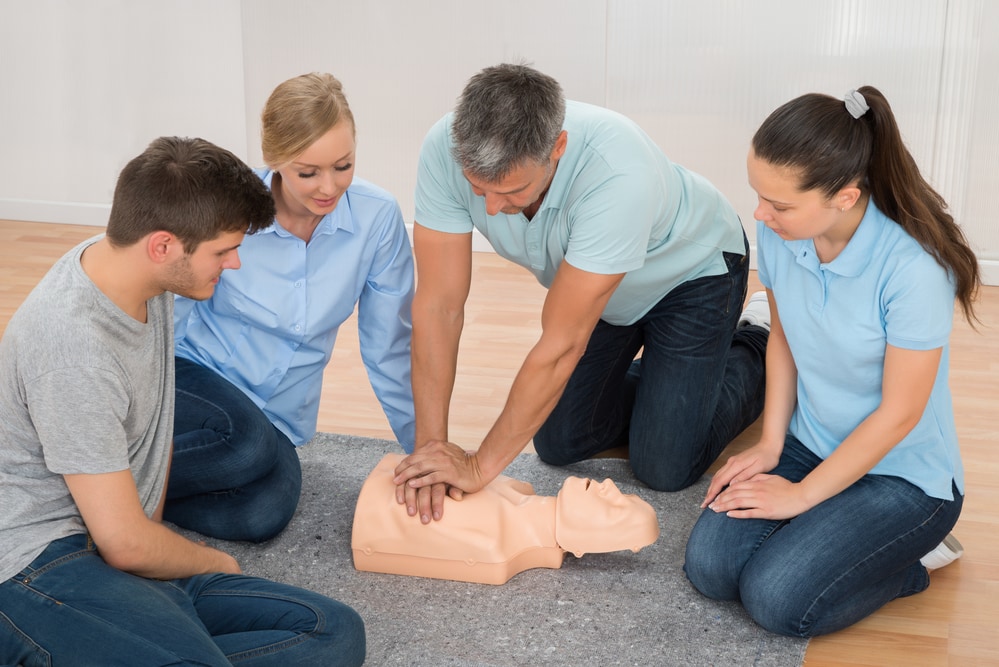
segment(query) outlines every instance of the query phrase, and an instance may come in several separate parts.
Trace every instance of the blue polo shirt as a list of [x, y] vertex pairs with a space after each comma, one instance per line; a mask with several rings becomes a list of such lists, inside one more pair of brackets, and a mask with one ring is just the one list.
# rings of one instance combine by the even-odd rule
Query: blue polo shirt
[[600, 107], [569, 101], [566, 110], [567, 148], [556, 169], [553, 181], [538, 211], [530, 221], [523, 214], [487, 216], [484, 198], [476, 196], [451, 154], [451, 113], [434, 125], [426, 136], [420, 155], [415, 202], [417, 223], [431, 229], [451, 233], [470, 233], [475, 227], [487, 238], [498, 254], [530, 270], [544, 286], [549, 288], [563, 259], [580, 270], [601, 274], [626, 274], [601, 316], [612, 325], [632, 325], [677, 285], [701, 277], [726, 273], [722, 252], [745, 254], [742, 225], [730, 203], [706, 179], [672, 163], [638, 125], [622, 115]]
[[[239, 250], [241, 269], [223, 272], [212, 296], [203, 302], [177, 297], [175, 304], [175, 354], [214, 370], [243, 391], [296, 446], [306, 443], [316, 432], [324, 372], [331, 359], [340, 326], [356, 311], [361, 356], [373, 389], [399, 442], [407, 452], [412, 451], [416, 431], [410, 375], [411, 300], [414, 288], [413, 264], [409, 240], [398, 204], [387, 191], [356, 177], [332, 212], [323, 217], [308, 243], [285, 230], [276, 219], [269, 228], [245, 237]], [[270, 188], [273, 172], [265, 168], [256, 172]]]
[[943, 349], [937, 376], [925, 412], [915, 428], [872, 469], [870, 473], [903, 477], [932, 497], [952, 500], [952, 479], [963, 493], [964, 481], [948, 381], [950, 336], [956, 291], [950, 276], [920, 244], [870, 202], [858, 228], [843, 251], [830, 263], [820, 263], [812, 240], [785, 241], [759, 221], [757, 227], [759, 279], [773, 294], [797, 370], [797, 403], [788, 430], [817, 455], [825, 459], [880, 404], [886, 345], [913, 350]]

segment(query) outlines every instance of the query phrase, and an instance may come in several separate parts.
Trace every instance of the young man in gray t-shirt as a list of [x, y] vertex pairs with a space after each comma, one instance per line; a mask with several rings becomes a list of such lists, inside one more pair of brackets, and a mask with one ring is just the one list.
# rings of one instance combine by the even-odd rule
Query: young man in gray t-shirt
[[239, 268], [237, 249], [245, 236], [271, 224], [274, 204], [260, 180], [232, 154], [200, 139], [160, 138], [126, 166], [118, 180], [106, 235], [82, 243], [57, 262], [12, 317], [0, 345], [0, 594], [0, 614], [9, 630], [0, 633], [0, 664], [78, 664], [84, 655], [88, 664], [226, 664], [249, 651], [276, 664], [360, 664], [364, 657], [364, 623], [350, 607], [312, 592], [241, 574], [240, 565], [228, 554], [184, 538], [161, 523], [170, 460], [174, 394], [172, 292], [199, 299], [210, 297], [222, 270]]

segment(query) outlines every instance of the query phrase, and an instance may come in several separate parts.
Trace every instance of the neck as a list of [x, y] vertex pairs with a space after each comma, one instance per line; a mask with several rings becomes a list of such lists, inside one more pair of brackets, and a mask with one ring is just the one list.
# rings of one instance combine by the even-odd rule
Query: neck
[[101, 292], [126, 314], [144, 324], [147, 320], [146, 301], [163, 292], [140, 280], [144, 273], [135, 256], [136, 247], [116, 248], [105, 237], [85, 249], [80, 260], [82, 269]]
[[556, 173], [559, 160], [556, 159], [550, 168], [550, 172], [548, 176], [546, 185], [536, 200], [522, 211], [523, 215], [530, 221], [540, 208], [549, 189]]
[[307, 209], [293, 210], [284, 197], [280, 174], [275, 172], [272, 178], [271, 191], [275, 204], [277, 220], [283, 228], [293, 235], [308, 243], [318, 225], [324, 216], [314, 214]]
[[814, 237], [813, 241], [819, 260], [823, 263], [831, 262], [839, 255], [849, 242], [859, 226], [865, 214], [869, 199], [869, 195], [864, 193], [851, 208], [843, 212], [839, 221], [832, 227], [821, 235]]

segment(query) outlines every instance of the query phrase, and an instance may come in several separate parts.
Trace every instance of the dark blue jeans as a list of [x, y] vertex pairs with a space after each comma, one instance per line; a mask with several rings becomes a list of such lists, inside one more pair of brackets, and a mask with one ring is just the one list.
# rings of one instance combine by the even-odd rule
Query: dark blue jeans
[[[610, 448], [627, 445], [634, 475], [656, 490], [676, 491], [695, 483], [736, 436], [757, 419], [763, 406], [767, 330], [755, 325], [736, 329], [746, 295], [749, 264], [748, 244], [746, 255], [724, 254], [729, 273], [690, 281], [675, 288], [634, 325], [618, 326], [599, 321], [585, 351], [556, 407], [534, 438], [534, 446], [541, 459], [556, 466], [583, 460]], [[640, 361], [634, 358], [644, 346]]]
[[288, 439], [244, 393], [216, 372], [188, 360], [176, 357], [176, 399], [173, 453], [164, 518], [177, 525], [210, 536], [232, 540], [264, 541], [278, 534], [294, 516], [301, 490], [301, 467], [296, 449]]
[[[752, 618], [770, 632], [807, 638], [828, 633], [853, 625], [893, 599], [919, 593], [929, 586], [929, 577], [919, 558], [935, 548], [953, 528], [960, 514], [964, 499], [955, 488], [952, 502], [927, 496], [921, 489], [898, 477], [868, 474], [839, 494], [789, 521], [730, 518], [706, 508], [688, 538], [684, 570], [695, 588], [714, 600], [740, 600]], [[819, 464], [822, 460], [789, 434], [778, 465], [771, 473], [797, 483]]]
[[316, 593], [263, 579], [239, 575], [212, 574], [168, 581], [145, 579], [112, 568], [99, 556], [87, 535], [76, 535], [55, 541], [20, 574], [0, 584], [0, 663], [30, 667], [56, 665], [231, 665], [262, 666], [315, 665], [361, 665], [366, 654], [363, 620], [351, 607]]

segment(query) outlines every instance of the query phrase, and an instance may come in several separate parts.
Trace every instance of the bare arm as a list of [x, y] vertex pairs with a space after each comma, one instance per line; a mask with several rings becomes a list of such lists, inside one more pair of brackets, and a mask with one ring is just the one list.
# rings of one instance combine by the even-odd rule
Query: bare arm
[[583, 271], [563, 262], [559, 268], [543, 307], [541, 337], [528, 354], [515, 379], [503, 410], [484, 440], [476, 456], [485, 484], [495, 478], [522, 450], [554, 409], [570, 378], [608, 301], [625, 274], [602, 275]]
[[171, 579], [213, 572], [240, 573], [240, 568], [235, 559], [221, 551], [189, 541], [155, 520], [146, 517], [130, 470], [109, 473], [64, 475], [65, 481], [100, 554], [109, 565], [139, 576], [156, 579]]
[[468, 296], [471, 278], [471, 234], [451, 234], [431, 230], [416, 223], [413, 228], [418, 280], [412, 308], [413, 329], [412, 338], [412, 378], [416, 420], [416, 451], [431, 441], [447, 441], [449, 405], [455, 379], [458, 348], [464, 320], [464, 306]]
[[771, 290], [767, 289], [771, 314], [771, 328], [766, 349], [766, 384], [761, 439], [751, 447], [729, 458], [713, 477], [701, 507], [705, 507], [730, 483], [746, 480], [761, 472], [768, 472], [776, 466], [783, 448], [786, 432], [797, 401], [797, 371]]
[[[476, 453], [464, 455], [445, 442], [436, 442], [406, 459], [397, 467], [395, 481], [416, 489], [442, 482], [467, 492], [476, 492], [497, 476], [523, 448], [554, 408], [585, 349], [591, 333], [623, 275], [601, 275], [582, 271], [563, 261], [546, 298], [542, 314], [542, 335], [527, 356], [514, 381], [504, 409]], [[435, 518], [440, 509], [434, 504]]]
[[907, 350], [888, 345], [886, 349], [881, 404], [857, 426], [833, 453], [800, 482], [795, 484], [776, 476], [761, 474], [745, 481], [734, 483], [712, 503], [712, 508], [738, 518], [788, 518], [798, 515], [842, 491], [869, 472], [889, 451], [911, 431], [921, 418], [933, 387], [942, 352], [941, 348], [923, 351]]

